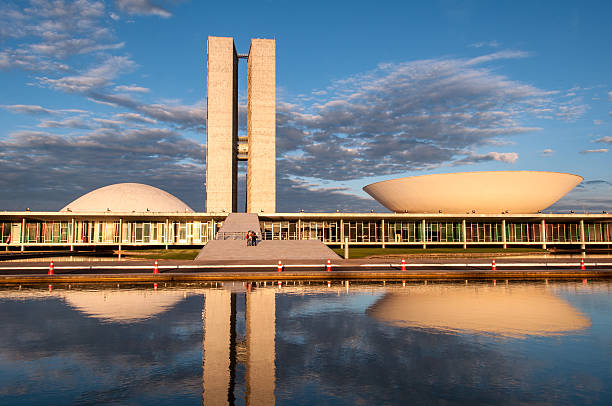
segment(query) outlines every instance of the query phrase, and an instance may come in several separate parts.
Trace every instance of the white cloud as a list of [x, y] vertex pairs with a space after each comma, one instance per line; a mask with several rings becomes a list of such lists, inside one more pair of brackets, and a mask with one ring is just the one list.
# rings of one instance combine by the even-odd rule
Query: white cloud
[[205, 109], [203, 100], [193, 105], [151, 104], [142, 103], [125, 94], [116, 94], [94, 91], [87, 94], [91, 99], [97, 102], [127, 108], [161, 122], [176, 124], [185, 129], [203, 131], [205, 123]]
[[133, 69], [135, 65], [133, 61], [127, 57], [123, 56], [110, 56], [99, 66], [91, 69], [81, 75], [67, 76], [57, 79], [53, 79], [46, 77], [39, 77], [38, 79], [41, 83], [62, 91], [70, 93], [84, 93], [88, 91], [101, 88], [109, 85], [112, 80], [122, 73]]
[[51, 109], [47, 108], [37, 105], [26, 105], [16, 104], [14, 105], [0, 105], [0, 107], [15, 113], [27, 114], [34, 115], [52, 115], [68, 113], [87, 113], [87, 111], [80, 109]]
[[122, 120], [140, 123], [143, 123], [154, 124], [158, 121], [141, 115], [136, 113], [120, 113], [115, 115], [116, 118]]
[[554, 150], [550, 149], [544, 149], [541, 154], [541, 156], [546, 157], [552, 156], [554, 152]]
[[55, 114], [56, 111], [48, 109], [38, 105], [24, 105], [19, 104], [15, 105], [0, 105], [0, 107], [15, 113], [31, 114], [35, 115], [46, 114]]
[[68, 66], [61, 61], [71, 56], [118, 49], [123, 47], [124, 43], [115, 41], [114, 33], [106, 26], [105, 4], [101, 1], [89, 0], [67, 1], [41, 0], [31, 0], [16, 4], [10, 1], [0, 7], [0, 37], [7, 41], [3, 43], [3, 48], [0, 52], [0, 69], [22, 69], [36, 71], [48, 71], [69, 70]]
[[601, 138], [600, 138], [596, 140], [596, 142], [607, 143], [612, 143], [612, 136], [606, 136]]
[[68, 118], [64, 120], [59, 121], [51, 120], [47, 120], [40, 122], [37, 126], [41, 128], [61, 128], [84, 129], [90, 129], [94, 127], [90, 123], [86, 121], [81, 117], [74, 117], [72, 118]]
[[523, 51], [519, 51], [505, 50], [477, 57], [471, 59], [465, 62], [467, 66], [480, 64], [485, 63], [496, 60], [505, 59], [511, 59], [524, 58], [529, 57], [529, 53]]
[[109, 128], [118, 127], [125, 123], [124, 122], [119, 120], [115, 120], [99, 118], [93, 118], [93, 121], [106, 127], [107, 128]]
[[115, 90], [121, 92], [130, 92], [143, 93], [147, 93], [151, 90], [147, 88], [134, 85], [120, 85], [115, 87]]
[[602, 149], [597, 149], [583, 150], [579, 152], [582, 154], [601, 153], [607, 153], [609, 149], [605, 148], [600, 148]]
[[596, 125], [602, 125], [603, 123], [603, 121], [601, 120], [593, 120], [593, 124]]
[[116, 0], [116, 4], [118, 8], [122, 11], [130, 14], [149, 15], [156, 15], [164, 18], [168, 18], [173, 15], [166, 9], [160, 6], [153, 1], [149, 0]]
[[468, 165], [480, 163], [490, 161], [497, 161], [510, 164], [514, 164], [518, 159], [518, 154], [514, 152], [506, 153], [492, 152], [484, 154], [471, 154], [466, 157], [451, 163], [451, 166]]
[[496, 48], [502, 45], [497, 41], [495, 40], [491, 40], [493, 41], [483, 42], [479, 42], [471, 44], [470, 43], [470, 47], [476, 48], [489, 47]]

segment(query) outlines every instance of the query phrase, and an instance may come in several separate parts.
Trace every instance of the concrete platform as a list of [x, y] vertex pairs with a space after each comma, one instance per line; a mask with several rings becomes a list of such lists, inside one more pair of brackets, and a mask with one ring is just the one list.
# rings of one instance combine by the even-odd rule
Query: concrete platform
[[317, 260], [325, 261], [329, 259], [333, 261], [341, 259], [337, 254], [324, 244], [317, 240], [273, 241], [261, 241], [255, 246], [246, 246], [246, 240], [214, 240], [209, 242], [200, 252], [195, 260], [196, 263], [201, 262], [220, 260], [228, 261], [235, 260], [251, 261], [264, 260], [272, 261], [299, 260], [308, 260], [312, 261]]

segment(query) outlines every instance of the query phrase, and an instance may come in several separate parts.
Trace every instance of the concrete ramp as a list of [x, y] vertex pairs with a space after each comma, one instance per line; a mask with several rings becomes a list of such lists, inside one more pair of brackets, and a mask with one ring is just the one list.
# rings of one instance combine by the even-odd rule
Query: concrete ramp
[[318, 240], [260, 241], [257, 246], [246, 246], [246, 240], [214, 240], [208, 242], [195, 259], [195, 261], [201, 261], [238, 260], [250, 261], [271, 260], [269, 261], [286, 260], [336, 260], [341, 259], [335, 252]]
[[221, 240], [228, 239], [244, 239], [248, 231], [251, 230], [255, 231], [258, 237], [261, 237], [261, 233], [258, 215], [255, 213], [230, 213], [224, 221], [218, 232], [217, 239]]
[[289, 260], [334, 260], [342, 259], [328, 247], [318, 240], [293, 240], [283, 241], [273, 240], [261, 241], [255, 246], [247, 246], [245, 237], [248, 230], [254, 230], [259, 238], [262, 236], [257, 213], [230, 213], [217, 233], [216, 239], [208, 242], [198, 255], [195, 260], [199, 262], [212, 261], [266, 261]]

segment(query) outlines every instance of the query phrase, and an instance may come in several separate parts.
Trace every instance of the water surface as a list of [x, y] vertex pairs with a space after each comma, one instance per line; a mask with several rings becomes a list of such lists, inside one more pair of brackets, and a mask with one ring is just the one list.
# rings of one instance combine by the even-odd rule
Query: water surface
[[62, 285], [0, 289], [0, 404], [347, 404], [612, 404], [612, 284], [605, 280], [553, 282], [391, 282], [300, 282], [255, 284], [233, 283], [89, 286]]

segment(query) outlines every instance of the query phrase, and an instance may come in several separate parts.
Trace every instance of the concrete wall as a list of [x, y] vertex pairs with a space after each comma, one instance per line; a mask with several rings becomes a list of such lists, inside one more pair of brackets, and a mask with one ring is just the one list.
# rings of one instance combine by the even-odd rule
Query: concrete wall
[[252, 39], [248, 61], [248, 113], [247, 122], [248, 144], [247, 183], [247, 200], [246, 211], [252, 213], [274, 213], [276, 209], [276, 174], [275, 161], [276, 157], [275, 140], [275, 39]]
[[233, 39], [225, 37], [209, 37], [207, 44], [208, 51], [207, 62], [207, 141], [206, 172], [206, 212], [235, 212], [237, 208], [237, 153], [236, 149], [238, 134], [238, 61]]

